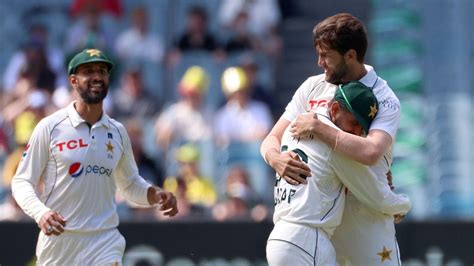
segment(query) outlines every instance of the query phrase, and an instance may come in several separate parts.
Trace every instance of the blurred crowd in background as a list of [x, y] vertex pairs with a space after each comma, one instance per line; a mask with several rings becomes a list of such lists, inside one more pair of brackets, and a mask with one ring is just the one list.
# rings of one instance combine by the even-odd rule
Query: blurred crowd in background
[[[0, 1], [0, 163], [0, 220], [29, 220], [10, 197], [10, 183], [32, 130], [41, 118], [69, 104], [76, 96], [69, 88], [66, 70], [68, 61], [76, 52], [93, 47], [102, 50], [114, 63], [108, 95], [104, 105], [106, 113], [123, 123], [128, 130], [141, 175], [149, 181], [173, 191], [179, 199], [180, 214], [174, 220], [270, 220], [272, 215], [274, 173], [260, 157], [259, 148], [262, 139], [282, 113], [292, 94], [307, 77], [321, 72], [316, 63], [317, 56], [312, 46], [311, 31], [315, 23], [338, 12], [349, 11], [366, 23], [369, 34], [369, 48], [366, 60], [390, 85], [400, 100], [402, 108], [400, 126], [393, 152], [394, 158], [392, 169], [396, 191], [408, 194], [414, 207], [406, 219], [474, 219], [473, 120], [474, 96], [472, 68], [474, 60], [474, 39], [471, 33], [473, 2], [469, 0], [367, 0], [363, 1], [251, 0], [31, 0], [26, 1]], [[118, 210], [122, 220], [164, 220], [151, 209], [140, 209], [117, 195]]]
[[[10, 196], [10, 183], [35, 125], [44, 117], [67, 105], [78, 96], [68, 87], [67, 63], [74, 54], [86, 48], [101, 49], [115, 64], [111, 77], [111, 83], [104, 107], [107, 114], [125, 125], [132, 143], [135, 158], [142, 176], [150, 182], [174, 192], [178, 199], [180, 213], [176, 219], [252, 220], [259, 221], [271, 218], [272, 200], [272, 174], [259, 155], [259, 144], [273, 126], [275, 106], [272, 96], [275, 92], [273, 78], [282, 51], [282, 42], [278, 32], [281, 15], [279, 3], [275, 0], [249, 1], [244, 0], [212, 1], [164, 1], [143, 3], [115, 0], [105, 1], [74, 0], [69, 3], [62, 20], [32, 19], [23, 25], [24, 34], [2, 70], [0, 127], [0, 167], [2, 175], [0, 190], [0, 220], [28, 220]], [[139, 208], [117, 194], [118, 210], [122, 220], [163, 220], [154, 209]], [[150, 23], [174, 20], [173, 32], [164, 32]], [[63, 37], [53, 39], [52, 29]], [[155, 8], [150, 12], [151, 4], [160, 6]], [[58, 7], [52, 3], [51, 9]]]

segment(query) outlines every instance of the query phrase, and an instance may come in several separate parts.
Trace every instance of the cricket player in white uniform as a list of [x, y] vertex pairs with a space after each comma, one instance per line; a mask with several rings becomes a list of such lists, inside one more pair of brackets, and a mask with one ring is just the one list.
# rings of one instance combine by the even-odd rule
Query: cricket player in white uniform
[[[381, 183], [368, 167], [333, 151], [333, 148], [318, 140], [301, 140], [292, 137], [288, 127], [282, 138], [282, 152], [292, 152], [298, 156], [301, 161], [309, 165], [312, 176], [308, 177], [306, 185], [293, 185], [287, 182], [282, 177], [277, 177], [274, 194], [275, 198], [274, 229], [270, 235], [267, 247], [267, 258], [270, 265], [337, 265], [335, 252], [329, 239], [342, 218], [346, 193], [344, 187], [348, 188], [358, 199], [378, 212], [388, 215], [406, 214], [410, 207], [410, 202], [406, 196], [394, 194], [384, 179]], [[378, 110], [377, 101], [370, 88], [358, 82], [352, 82], [338, 88], [334, 97], [334, 101], [329, 100], [329, 110], [325, 109], [323, 113], [316, 112], [318, 119], [334, 128], [338, 127], [350, 133], [359, 135], [368, 129]]]
[[129, 137], [123, 125], [107, 116], [102, 109], [102, 102], [107, 94], [110, 70], [114, 66], [101, 51], [96, 49], [86, 49], [75, 56], [70, 62], [68, 68], [70, 84], [80, 95], [80, 99], [40, 121], [31, 137], [12, 183], [12, 189], [14, 197], [23, 210], [37, 222], [41, 230], [38, 240], [36, 253], [39, 265], [120, 265], [126, 242], [116, 228], [119, 222], [116, 210], [115, 195], [117, 187], [128, 200], [146, 206], [160, 204], [160, 209], [166, 215], [173, 216], [177, 213], [176, 200], [172, 194], [149, 184], [140, 176], [133, 155]]
[[[299, 88], [287, 108], [285, 117], [290, 120], [298, 116], [291, 126], [292, 136], [302, 138], [312, 136], [323, 141], [331, 146], [338, 142], [336, 151], [369, 166], [376, 175], [380, 182], [386, 182], [392, 160], [392, 149], [399, 123], [400, 113], [400, 102], [385, 80], [377, 76], [372, 66], [362, 64], [367, 46], [367, 37], [363, 24], [356, 18], [349, 14], [342, 13], [328, 18], [318, 24], [313, 31], [314, 37], [314, 44], [319, 54], [318, 65], [325, 70], [325, 74], [309, 78]], [[349, 192], [347, 196], [344, 214], [341, 224], [335, 231], [332, 241], [337, 251], [338, 261], [341, 265], [349, 264], [362, 266], [369, 265], [401, 265], [400, 255], [396, 239], [394, 221], [393, 217], [379, 212], [360, 202]], [[372, 88], [379, 102], [379, 111], [371, 126], [366, 138], [356, 136], [335, 130], [310, 115], [302, 114], [307, 111], [327, 108], [326, 102], [338, 87], [332, 83], [344, 83], [352, 80], [358, 80], [367, 86]], [[293, 175], [294, 184], [304, 182]], [[306, 172], [305, 168], [291, 170], [297, 172]], [[357, 245], [353, 244], [353, 239], [357, 239]]]
[[[343, 266], [351, 258], [352, 265], [377, 265], [384, 261], [386, 265], [400, 265], [400, 258], [395, 233], [393, 216], [382, 213], [362, 203], [356, 199], [349, 188], [346, 199], [345, 211], [341, 225], [335, 231], [332, 241], [336, 249], [339, 263]], [[396, 134], [400, 109], [398, 100], [385, 81], [378, 77], [371, 66], [366, 65], [367, 74], [359, 81], [369, 87], [373, 87], [373, 91], [379, 102], [378, 113], [369, 130], [376, 128]], [[290, 118], [294, 114], [300, 114], [307, 108], [315, 112], [323, 112], [328, 108], [327, 104], [337, 88], [336, 85], [326, 82], [323, 75], [317, 75], [306, 80], [297, 91], [285, 114]], [[390, 147], [376, 165], [369, 166], [381, 183], [385, 183], [388, 188], [387, 177], [392, 161], [392, 148]], [[316, 103], [301, 109], [301, 104], [307, 102]], [[364, 244], [354, 245], [353, 239], [360, 239]]]

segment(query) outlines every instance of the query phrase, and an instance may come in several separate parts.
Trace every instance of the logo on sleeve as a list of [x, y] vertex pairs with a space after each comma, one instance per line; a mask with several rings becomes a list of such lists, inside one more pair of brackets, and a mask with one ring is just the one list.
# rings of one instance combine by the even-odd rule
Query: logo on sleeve
[[30, 146], [29, 142], [26, 146], [22, 155], [22, 157], [25, 157], [27, 154], [30, 147]]
[[69, 174], [72, 176], [70, 177], [76, 178], [81, 175], [84, 169], [83, 165], [81, 163], [77, 162], [75, 163], [73, 163], [69, 168]]

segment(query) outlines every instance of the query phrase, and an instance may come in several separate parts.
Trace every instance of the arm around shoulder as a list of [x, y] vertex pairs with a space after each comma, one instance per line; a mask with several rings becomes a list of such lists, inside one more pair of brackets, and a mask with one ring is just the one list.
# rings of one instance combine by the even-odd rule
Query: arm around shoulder
[[335, 151], [365, 165], [373, 165], [377, 163], [392, 143], [392, 137], [387, 133], [381, 130], [376, 129], [370, 131], [366, 138], [360, 137], [334, 128], [318, 120], [314, 120], [313, 130], [315, 135], [329, 146], [334, 148]]

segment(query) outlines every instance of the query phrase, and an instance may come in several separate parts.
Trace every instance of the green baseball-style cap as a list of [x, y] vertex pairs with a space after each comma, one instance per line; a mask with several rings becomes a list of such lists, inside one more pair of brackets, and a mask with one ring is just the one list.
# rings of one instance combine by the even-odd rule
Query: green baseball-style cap
[[107, 57], [103, 52], [97, 49], [84, 49], [83, 51], [75, 55], [70, 61], [68, 65], [68, 75], [74, 74], [78, 66], [83, 64], [95, 62], [102, 62], [106, 64], [108, 68], [108, 70], [109, 74], [114, 65], [113, 64]]
[[373, 92], [372, 88], [366, 86], [358, 81], [354, 81], [343, 85], [340, 85], [336, 91], [334, 98], [338, 102], [346, 107], [355, 117], [366, 133], [368, 133], [370, 126], [372, 122], [375, 118], [378, 111], [378, 102]]

